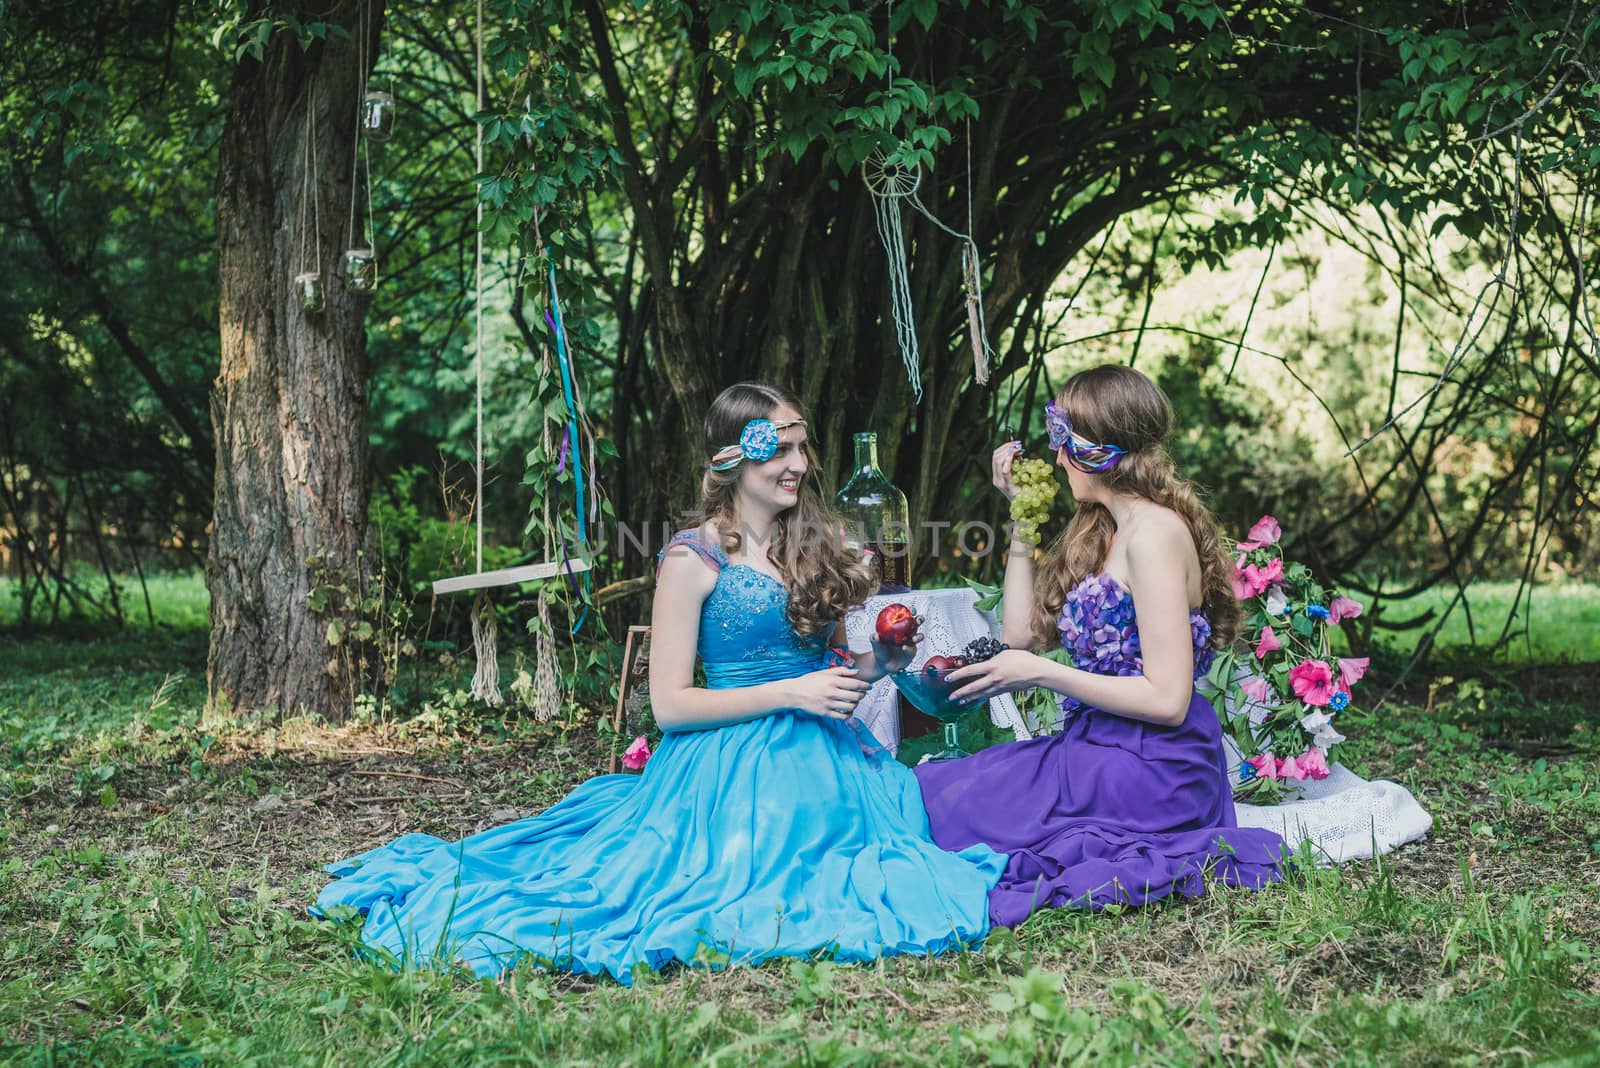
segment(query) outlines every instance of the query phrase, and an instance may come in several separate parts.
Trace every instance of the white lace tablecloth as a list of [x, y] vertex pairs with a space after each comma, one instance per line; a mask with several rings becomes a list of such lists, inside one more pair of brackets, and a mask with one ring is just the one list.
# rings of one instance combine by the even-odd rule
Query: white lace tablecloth
[[[895, 602], [905, 604], [921, 617], [923, 640], [912, 666], [919, 667], [932, 655], [958, 655], [972, 639], [982, 636], [1000, 637], [999, 619], [991, 612], [980, 612], [976, 606], [980, 596], [970, 588], [927, 589], [875, 596], [845, 618], [850, 649], [868, 650], [876, 617], [883, 607]], [[897, 751], [900, 736], [895, 687], [890, 679], [879, 680], [857, 706], [856, 716], [891, 753]], [[1010, 694], [990, 699], [988, 712], [994, 725], [1013, 728], [1019, 739], [1031, 738], [1037, 728], [1026, 721]]]

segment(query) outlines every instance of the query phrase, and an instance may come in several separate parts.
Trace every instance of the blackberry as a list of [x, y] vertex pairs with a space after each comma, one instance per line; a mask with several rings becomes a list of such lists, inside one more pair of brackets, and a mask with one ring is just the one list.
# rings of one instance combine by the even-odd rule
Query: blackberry
[[970, 664], [985, 661], [1010, 647], [1007, 644], [990, 636], [982, 636], [969, 642], [962, 654]]

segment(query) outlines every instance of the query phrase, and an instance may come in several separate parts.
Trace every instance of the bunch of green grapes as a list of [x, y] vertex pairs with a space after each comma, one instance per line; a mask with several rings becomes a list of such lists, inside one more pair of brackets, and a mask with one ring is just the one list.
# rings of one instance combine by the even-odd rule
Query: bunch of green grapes
[[1010, 517], [1014, 524], [1014, 536], [1031, 545], [1037, 544], [1039, 539], [1038, 529], [1049, 519], [1051, 505], [1059, 487], [1054, 477], [1052, 464], [1042, 459], [1019, 457], [1012, 462], [1011, 477], [1017, 491], [1010, 503]]

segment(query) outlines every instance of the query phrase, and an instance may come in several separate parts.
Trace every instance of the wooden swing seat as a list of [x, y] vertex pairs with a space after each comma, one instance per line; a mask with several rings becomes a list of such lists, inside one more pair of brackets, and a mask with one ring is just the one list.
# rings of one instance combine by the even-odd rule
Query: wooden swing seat
[[574, 559], [566, 562], [547, 562], [457, 576], [436, 580], [432, 584], [433, 591], [436, 595], [513, 585], [552, 578], [565, 572], [574, 574], [588, 571], [591, 565], [589, 561], [582, 559]]

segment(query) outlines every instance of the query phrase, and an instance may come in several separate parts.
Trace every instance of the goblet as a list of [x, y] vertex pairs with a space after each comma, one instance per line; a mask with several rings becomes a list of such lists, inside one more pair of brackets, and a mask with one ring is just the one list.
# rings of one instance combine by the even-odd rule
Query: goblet
[[948, 760], [970, 755], [959, 747], [957, 722], [972, 710], [977, 701], [959, 702], [952, 699], [951, 692], [957, 687], [946, 680], [950, 670], [930, 665], [920, 669], [910, 669], [892, 673], [890, 677], [898, 690], [919, 710], [941, 721], [944, 726], [944, 748], [931, 756], [930, 760]]

